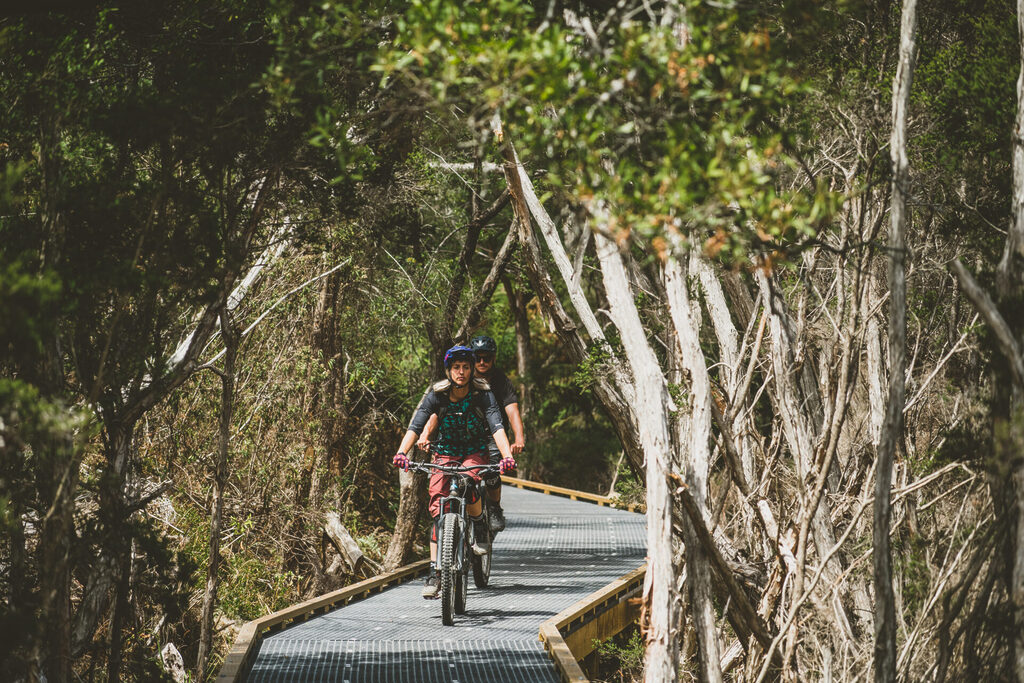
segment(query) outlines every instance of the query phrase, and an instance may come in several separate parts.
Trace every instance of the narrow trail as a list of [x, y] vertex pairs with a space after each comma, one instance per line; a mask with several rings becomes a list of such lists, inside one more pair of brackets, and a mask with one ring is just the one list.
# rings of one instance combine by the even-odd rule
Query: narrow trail
[[477, 681], [558, 682], [556, 672], [537, 636], [540, 623], [641, 564], [647, 551], [644, 515], [505, 486], [502, 499], [509, 527], [497, 536], [490, 585], [482, 590], [470, 584], [466, 614], [456, 616], [454, 627], [442, 626], [439, 602], [420, 598], [420, 580], [395, 586], [380, 593], [264, 637], [247, 680], [257, 682], [330, 681], [340, 683], [469, 683]]

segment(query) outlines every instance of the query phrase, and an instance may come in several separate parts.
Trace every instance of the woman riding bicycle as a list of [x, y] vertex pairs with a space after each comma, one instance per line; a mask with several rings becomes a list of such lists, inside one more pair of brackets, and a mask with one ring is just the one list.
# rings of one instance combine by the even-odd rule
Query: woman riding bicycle
[[[488, 465], [487, 447], [492, 435], [502, 456], [500, 466], [503, 473], [516, 468], [497, 403], [486, 382], [474, 377], [475, 358], [473, 350], [465, 346], [454, 346], [445, 353], [443, 362], [447, 379], [436, 383], [421, 402], [414, 415], [393, 461], [394, 466], [406, 469], [410, 465], [406, 452], [413, 446], [431, 415], [438, 415], [438, 438], [434, 446], [436, 464]], [[437, 553], [437, 527], [440, 511], [440, 499], [448, 493], [450, 481], [441, 473], [433, 473], [430, 479], [428, 508], [434, 522], [430, 542], [431, 569], [425, 580], [422, 596], [429, 599], [437, 596], [440, 580], [436, 567]], [[478, 492], [480, 477], [475, 472], [470, 474], [476, 484], [466, 510], [474, 523], [476, 539], [486, 539], [488, 534], [483, 527], [482, 501]], [[475, 544], [473, 551], [481, 555], [487, 549]]]

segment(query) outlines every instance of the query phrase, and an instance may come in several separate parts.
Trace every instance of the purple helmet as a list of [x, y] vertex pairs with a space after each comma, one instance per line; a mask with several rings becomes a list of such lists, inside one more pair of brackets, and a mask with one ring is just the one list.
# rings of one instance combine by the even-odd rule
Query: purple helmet
[[473, 349], [466, 346], [456, 345], [447, 350], [443, 357], [443, 364], [446, 371], [450, 369], [454, 361], [459, 360], [467, 360], [472, 366], [475, 362], [475, 355]]

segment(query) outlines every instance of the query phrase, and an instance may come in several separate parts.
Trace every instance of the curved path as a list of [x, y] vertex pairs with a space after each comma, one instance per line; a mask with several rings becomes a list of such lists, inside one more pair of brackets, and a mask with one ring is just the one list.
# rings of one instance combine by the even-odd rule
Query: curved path
[[456, 616], [454, 627], [442, 626], [439, 601], [420, 598], [421, 581], [417, 580], [389, 588], [380, 593], [263, 637], [247, 680], [260, 682], [311, 681], [400, 683], [468, 683], [476, 681], [555, 682], [559, 680], [538, 636], [538, 624], [642, 563], [647, 552], [644, 515], [505, 486], [502, 499], [509, 527], [497, 536], [490, 585], [482, 590], [470, 585], [466, 614]]

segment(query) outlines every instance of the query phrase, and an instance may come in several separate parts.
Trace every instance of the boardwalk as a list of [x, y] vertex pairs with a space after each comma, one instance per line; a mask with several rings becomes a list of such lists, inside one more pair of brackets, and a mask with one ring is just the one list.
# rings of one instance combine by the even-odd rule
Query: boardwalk
[[538, 639], [538, 624], [642, 563], [645, 555], [645, 523], [642, 515], [505, 486], [503, 493], [508, 529], [497, 536], [490, 586], [482, 590], [470, 585], [466, 614], [457, 615], [454, 627], [442, 626], [439, 601], [420, 598], [420, 581], [399, 585], [366, 599], [267, 636], [263, 640], [248, 679], [259, 682], [328, 681], [340, 683], [469, 683], [477, 681], [557, 682], [555, 671]]

